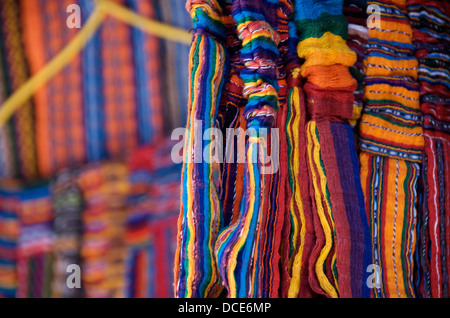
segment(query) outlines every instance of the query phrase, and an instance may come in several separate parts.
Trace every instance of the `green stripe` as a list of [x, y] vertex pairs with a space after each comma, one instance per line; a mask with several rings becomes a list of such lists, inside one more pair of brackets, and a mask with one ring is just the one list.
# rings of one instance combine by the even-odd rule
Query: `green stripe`
[[366, 98], [365, 100], [368, 105], [369, 109], [370, 108], [370, 104], [376, 104], [380, 103], [387, 104], [393, 104], [398, 106], [399, 107], [416, 114], [417, 115], [421, 115], [421, 113], [419, 109], [406, 106], [396, 101], [391, 100], [387, 99], [372, 99]]
[[[400, 127], [411, 128], [422, 127], [422, 122], [417, 120], [415, 125], [408, 124], [404, 124], [398, 121], [394, 120], [390, 117], [382, 115], [383, 114], [371, 113], [373, 112], [367, 113], [366, 111], [366, 115], [370, 115], [372, 117], [383, 119], [396, 126]], [[397, 118], [402, 118], [394, 115], [393, 115], [393, 116]]]
[[331, 15], [328, 13], [322, 13], [319, 18], [315, 19], [304, 19], [296, 21], [297, 26], [300, 31], [299, 34], [299, 41], [302, 41], [308, 38], [318, 38], [322, 37], [324, 33], [329, 32], [342, 37], [343, 40], [347, 39], [348, 33], [348, 23], [343, 15]]

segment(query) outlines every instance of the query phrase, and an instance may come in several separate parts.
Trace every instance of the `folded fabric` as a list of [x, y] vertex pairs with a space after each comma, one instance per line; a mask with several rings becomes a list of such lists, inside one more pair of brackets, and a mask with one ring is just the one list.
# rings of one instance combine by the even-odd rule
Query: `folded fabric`
[[412, 0], [407, 2], [408, 15], [413, 28], [412, 39], [415, 50], [415, 55], [419, 61], [418, 82], [420, 89], [420, 107], [423, 117], [424, 148], [420, 181], [421, 196], [419, 200], [417, 222], [417, 232], [418, 238], [415, 259], [415, 286], [417, 295], [421, 297], [448, 298], [450, 282], [449, 275], [450, 264], [449, 215], [450, 210], [448, 189], [450, 180], [449, 152], [450, 146], [450, 112], [448, 106], [450, 102], [449, 86], [450, 82], [450, 40], [448, 31], [450, 7], [448, 3], [436, 1], [426, 2]]

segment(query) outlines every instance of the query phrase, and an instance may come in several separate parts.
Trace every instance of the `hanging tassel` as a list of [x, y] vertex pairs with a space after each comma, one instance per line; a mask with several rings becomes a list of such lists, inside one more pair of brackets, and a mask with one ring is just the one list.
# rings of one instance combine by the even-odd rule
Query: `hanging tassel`
[[[266, 230], [268, 218], [279, 218], [268, 213], [270, 196], [264, 195], [270, 193], [271, 181], [273, 177], [258, 158], [258, 151], [269, 151], [273, 141], [270, 137], [278, 106], [278, 87], [276, 72], [276, 65], [279, 55], [277, 46], [280, 41], [276, 28], [278, 18], [277, 14], [278, 2], [256, 2], [241, 0], [234, 0], [232, 7], [232, 14], [237, 24], [239, 38], [242, 42], [241, 57], [245, 67], [241, 72], [241, 76], [244, 82], [243, 94], [248, 100], [244, 110], [249, 138], [245, 149], [246, 155], [244, 178], [244, 195], [241, 202], [239, 217], [232, 223], [221, 231], [215, 249], [219, 265], [220, 272], [229, 297], [269, 297], [277, 287], [279, 280], [274, 273], [267, 273], [269, 278], [262, 279], [263, 270], [268, 269], [269, 264], [277, 263], [277, 256], [267, 259], [262, 251], [262, 244], [266, 242], [272, 242], [272, 236]], [[254, 12], [265, 18], [262, 21], [255, 17]], [[266, 128], [266, 133], [260, 131], [260, 128]], [[266, 45], [258, 45], [261, 41]]]
[[[206, 130], [214, 127], [223, 90], [224, 84], [228, 75], [228, 61], [226, 52], [222, 43], [225, 39], [226, 34], [222, 20], [222, 8], [218, 1], [190, 0], [187, 4], [187, 8], [193, 18], [194, 26], [194, 34], [190, 56], [190, 81], [189, 112], [182, 177], [181, 202], [181, 210], [178, 226], [178, 233], [177, 250], [175, 262], [175, 296], [180, 297], [195, 297], [200, 298], [218, 296], [222, 290], [221, 281], [214, 253], [214, 245], [222, 220], [222, 212], [215, 180], [217, 175], [220, 171], [219, 163], [203, 162], [203, 149], [198, 153], [199, 143], [203, 138]], [[209, 152], [207, 156], [211, 159], [213, 154]]]

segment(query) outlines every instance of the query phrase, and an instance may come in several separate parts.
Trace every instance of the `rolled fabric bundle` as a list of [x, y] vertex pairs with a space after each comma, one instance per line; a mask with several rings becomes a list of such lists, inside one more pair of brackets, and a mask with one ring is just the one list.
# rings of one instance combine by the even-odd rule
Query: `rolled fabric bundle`
[[47, 185], [25, 188], [19, 192], [19, 207], [20, 233], [18, 243], [17, 260], [17, 273], [18, 281], [17, 298], [47, 298], [51, 297], [52, 285], [53, 261], [53, 227], [54, 213], [51, 201], [50, 189]]
[[81, 216], [84, 202], [79, 188], [77, 184], [77, 172], [68, 170], [60, 173], [51, 183], [51, 193], [52, 205], [54, 210], [53, 231], [54, 238], [53, 251], [54, 260], [53, 267], [52, 292], [52, 297], [57, 298], [81, 298], [83, 294], [81, 288], [69, 288], [67, 285], [67, 279], [70, 274], [67, 272], [70, 265], [74, 265], [81, 266], [81, 249], [82, 227]]
[[120, 163], [109, 162], [90, 165], [80, 172], [77, 182], [82, 192], [85, 203], [84, 209], [82, 214], [83, 232], [81, 251], [82, 262], [81, 271], [85, 297], [90, 298], [123, 298], [125, 279], [125, 245], [124, 241], [125, 223], [127, 212], [126, 204], [129, 191], [128, 174], [126, 166]]
[[[0, 177], [17, 178], [21, 178], [24, 180], [31, 181], [37, 177], [36, 141], [34, 137], [34, 109], [31, 101], [27, 101], [14, 115], [9, 124], [2, 131], [10, 129], [10, 134], [9, 138], [13, 138], [9, 142], [13, 148], [8, 149], [7, 145], [4, 146], [4, 152], [0, 157], [13, 155], [14, 171], [6, 172], [11, 168], [12, 162], [6, 158], [5, 166], [0, 167]], [[4, 61], [5, 69], [3, 73], [5, 77], [4, 81], [5, 87], [3, 100], [7, 96], [12, 94], [26, 82], [29, 77], [29, 72], [22, 41], [21, 26], [19, 7], [19, 2], [12, 0], [8, 0], [0, 2], [0, 28], [2, 35], [2, 48], [3, 52], [0, 55], [0, 59]], [[1, 139], [8, 138], [7, 132]], [[2, 143], [9, 143], [5, 139]]]
[[218, 296], [222, 290], [221, 281], [214, 251], [214, 247], [219, 229], [222, 222], [222, 210], [217, 190], [217, 177], [220, 173], [220, 164], [213, 161], [212, 149], [206, 150], [206, 158], [211, 159], [206, 162], [203, 157], [204, 150], [201, 143], [202, 139], [212, 140], [212, 133], [210, 129], [214, 127], [225, 83], [228, 77], [229, 69], [229, 62], [226, 50], [224, 46], [227, 36], [223, 20], [223, 11], [222, 2], [214, 0], [189, 0], [186, 6], [191, 15], [194, 26], [194, 33], [191, 47], [189, 67], [190, 71], [189, 109], [182, 175], [181, 202], [181, 208], [178, 226], [177, 250], [175, 258], [175, 297], [211, 297]]
[[307, 81], [304, 86], [307, 110], [311, 118], [306, 125], [307, 147], [307, 157], [309, 176], [310, 195], [312, 199], [313, 219], [316, 241], [309, 260], [309, 282], [313, 292], [328, 297], [367, 297], [368, 293], [363, 274], [369, 261], [367, 252], [368, 230], [359, 175], [359, 166], [351, 128], [348, 123], [353, 117], [354, 92], [356, 88], [356, 81], [350, 74], [348, 68], [356, 63], [356, 54], [346, 44], [348, 31], [347, 22], [342, 14], [342, 1], [314, 2], [313, 6], [298, 0], [295, 4], [295, 20], [299, 35], [298, 56], [305, 59], [300, 71]]
[[450, 137], [450, 113], [449, 109], [450, 101], [449, 89], [450, 85], [450, 37], [449, 33], [450, 17], [450, 7], [448, 3], [439, 1], [425, 1], [407, 0], [408, 16], [412, 25], [412, 39], [416, 56], [419, 62], [418, 81], [420, 89], [420, 108], [423, 118], [424, 149], [420, 179], [420, 196], [418, 210], [417, 232], [418, 240], [415, 258], [415, 289], [418, 297], [429, 298], [448, 298], [450, 282], [449, 274], [450, 264], [450, 239], [449, 231], [450, 213], [449, 199], [450, 165], [449, 161]]
[[18, 280], [17, 273], [18, 246], [20, 231], [19, 208], [19, 203], [20, 199], [19, 194], [19, 188], [15, 185], [10, 185], [3, 183], [0, 189], [0, 298], [13, 298], [17, 297]]
[[179, 182], [181, 174], [181, 165], [174, 164], [170, 156], [173, 142], [164, 140], [153, 145], [142, 147], [132, 153], [128, 160], [128, 164], [130, 189], [128, 201], [129, 212], [126, 219], [125, 239], [126, 245], [126, 253], [125, 276], [126, 282], [124, 296], [128, 298], [168, 298], [173, 296], [173, 274], [171, 270], [174, 260], [176, 244], [177, 221], [180, 208], [179, 187]]
[[419, 88], [417, 83], [418, 63], [413, 54], [412, 37], [412, 29], [406, 15], [405, 0], [384, 0], [382, 1], [368, 1], [367, 5], [377, 5], [380, 9], [380, 25], [369, 29], [369, 41], [366, 47], [366, 58], [364, 62], [366, 76], [364, 97], [365, 105], [364, 112], [360, 124], [360, 147], [361, 179], [365, 196], [365, 202], [372, 240], [371, 255], [375, 278], [371, 291], [371, 297], [414, 297], [413, 276], [413, 257], [417, 241], [416, 227], [417, 223], [418, 183], [424, 143], [422, 124], [422, 115], [419, 108]]

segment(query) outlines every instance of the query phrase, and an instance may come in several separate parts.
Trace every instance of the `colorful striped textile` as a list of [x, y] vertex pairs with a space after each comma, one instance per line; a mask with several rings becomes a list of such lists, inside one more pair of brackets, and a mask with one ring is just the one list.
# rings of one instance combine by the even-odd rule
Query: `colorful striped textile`
[[[105, 117], [103, 106], [103, 86], [102, 67], [103, 63], [101, 54], [102, 50], [101, 32], [101, 28], [92, 36], [90, 40], [85, 46], [81, 53], [82, 64], [83, 66], [82, 77], [83, 103], [85, 108], [84, 115], [84, 125], [83, 129], [86, 135], [86, 157], [89, 162], [94, 162], [103, 159], [107, 157], [106, 142], [106, 136], [104, 126]], [[87, 21], [94, 9], [95, 3], [91, 0], [80, 0], [79, 3], [81, 10], [83, 21]]]
[[53, 268], [52, 291], [52, 297], [57, 298], [78, 298], [82, 297], [82, 290], [78, 288], [68, 288], [67, 283], [67, 278], [72, 273], [67, 273], [68, 266], [73, 264], [78, 265], [82, 264], [80, 259], [82, 230], [81, 214], [83, 209], [83, 200], [80, 189], [77, 185], [77, 172], [67, 171], [63, 171], [51, 182], [51, 192], [52, 204], [54, 212], [53, 229], [52, 228], [54, 241], [53, 248], [54, 263]]
[[407, 1], [408, 15], [412, 25], [412, 39], [416, 56], [419, 62], [418, 81], [420, 89], [420, 107], [423, 117], [424, 150], [420, 178], [420, 194], [418, 211], [417, 230], [418, 241], [415, 258], [415, 289], [418, 297], [448, 298], [450, 283], [450, 237], [449, 233], [450, 215], [450, 178], [450, 163], [449, 159], [450, 143], [450, 54], [450, 34], [449, 30], [450, 22], [450, 7], [448, 2], [432, 1]]
[[53, 212], [50, 193], [47, 185], [40, 185], [26, 188], [15, 182], [9, 183], [3, 182], [0, 192], [0, 298], [45, 298], [51, 296], [52, 268], [53, 258], [52, 254], [53, 242], [52, 230], [53, 222]]
[[[280, 43], [278, 47], [280, 55], [277, 62], [278, 74], [278, 83], [279, 87], [278, 96], [280, 107], [277, 117], [277, 121], [275, 125], [279, 135], [278, 140], [279, 146], [271, 147], [272, 156], [273, 160], [278, 160], [277, 165], [278, 170], [272, 179], [275, 181], [277, 195], [271, 194], [274, 202], [272, 210], [268, 215], [272, 215], [273, 225], [270, 225], [270, 218], [264, 230], [273, 235], [267, 237], [272, 241], [272, 248], [275, 253], [266, 249], [262, 249], [268, 267], [272, 269], [267, 271], [271, 275], [263, 274], [260, 285], [268, 285], [272, 288], [267, 292], [259, 293], [264, 297], [287, 297], [290, 278], [289, 274], [290, 260], [290, 204], [291, 194], [289, 165], [284, 164], [280, 165], [280, 162], [289, 162], [289, 138], [287, 133], [290, 110], [289, 99], [289, 87], [288, 83], [291, 78], [291, 67], [287, 64], [290, 60], [291, 47], [290, 36], [291, 36], [290, 29], [292, 25], [292, 19], [293, 5], [292, 1], [284, 1], [279, 1], [279, 6], [277, 11], [279, 20], [278, 25], [278, 32], [280, 36]], [[273, 268], [278, 267], [278, 261], [281, 266], [279, 270], [274, 270]], [[278, 149], [279, 152], [278, 157], [273, 156]]]
[[[8, 0], [0, 2], [0, 31], [2, 35], [0, 60], [4, 69], [4, 93], [6, 97], [11, 94], [25, 83], [29, 76], [28, 66], [26, 62], [24, 48], [22, 42], [21, 24], [20, 20], [19, 3], [13, 0]], [[37, 177], [36, 144], [34, 136], [34, 111], [32, 103], [28, 101], [15, 114], [7, 127], [1, 130], [10, 129], [10, 150], [5, 144], [5, 156], [12, 156], [9, 163], [5, 162], [6, 165], [0, 168], [0, 177], [17, 178], [21, 178], [28, 181]], [[2, 143], [9, 142], [5, 139]], [[1, 137], [2, 140], [8, 136]]]
[[17, 298], [47, 298], [51, 296], [52, 288], [53, 258], [53, 227], [54, 213], [51, 200], [50, 190], [48, 185], [31, 187], [20, 191], [19, 196], [19, 210], [20, 230], [17, 253], [17, 275], [18, 281]]
[[[142, 74], [137, 75], [134, 61], [133, 44], [134, 37], [140, 35], [133, 34], [130, 27], [111, 17], [107, 17], [100, 28], [82, 53], [83, 67], [82, 72], [84, 88], [83, 88], [86, 110], [84, 119], [87, 147], [88, 151], [87, 155], [88, 161], [96, 161], [108, 158], [119, 159], [123, 158], [123, 150], [132, 150], [138, 145], [138, 135], [139, 126], [137, 114], [148, 120], [149, 116], [148, 101], [137, 93], [137, 86], [145, 89], [140, 93], [148, 93], [149, 83], [148, 68], [142, 64], [142, 56], [138, 59], [136, 64]], [[95, 3], [91, 0], [81, 0], [80, 5], [85, 15], [84, 20], [88, 18], [94, 7]], [[138, 50], [147, 57], [147, 49], [142, 47]], [[120, 4], [126, 4], [121, 0], [115, 1]], [[145, 108], [146, 114], [140, 111]], [[160, 103], [159, 99], [154, 102]]]
[[[189, 70], [190, 70], [189, 111], [184, 151], [184, 160], [182, 173], [181, 210], [178, 227], [177, 252], [175, 258], [175, 296], [180, 297], [206, 297], [217, 296], [221, 291], [220, 278], [214, 254], [214, 247], [221, 222], [221, 209], [215, 179], [220, 168], [219, 163], [210, 163], [202, 160], [203, 148], [199, 143], [205, 135], [212, 139], [211, 131], [205, 131], [214, 127], [224, 84], [228, 75], [227, 55], [223, 43], [226, 38], [225, 30], [222, 18], [223, 8], [218, 1], [191, 0], [187, 2], [187, 8], [191, 15], [194, 25], [194, 32], [190, 55]], [[211, 148], [208, 157], [212, 157]]]
[[[163, 87], [161, 79], [163, 76], [161, 64], [161, 59], [163, 56], [160, 51], [160, 40], [136, 28], [132, 28], [134, 59], [136, 75], [137, 104], [138, 112], [137, 117], [139, 121], [139, 140], [140, 144], [146, 144], [159, 139], [162, 135], [164, 122], [163, 118], [164, 102]], [[128, 0], [128, 5], [135, 11], [145, 17], [155, 19], [156, 17], [156, 12], [155, 4], [149, 1]], [[179, 4], [173, 8], [179, 7], [184, 9], [183, 5]], [[180, 108], [180, 104], [176, 104], [177, 108]], [[187, 71], [187, 67], [182, 68]]]
[[413, 256], [416, 247], [417, 197], [417, 189], [420, 165], [413, 162], [368, 154], [364, 152], [360, 155], [361, 165], [361, 178], [366, 197], [366, 207], [370, 224], [372, 244], [372, 261], [376, 269], [374, 273], [379, 275], [379, 286], [375, 280], [372, 296], [378, 298], [414, 297], [413, 276]]
[[223, 211], [223, 224], [230, 224], [231, 220], [236, 218], [239, 211], [240, 204], [242, 197], [244, 165], [242, 158], [244, 154], [239, 143], [239, 137], [232, 133], [238, 133], [246, 130], [247, 122], [243, 115], [243, 111], [246, 101], [243, 95], [243, 88], [244, 84], [240, 74], [241, 71], [244, 67], [240, 57], [240, 48], [242, 44], [238, 37], [236, 30], [236, 23], [230, 15], [232, 2], [225, 3], [223, 19], [227, 36], [226, 44], [228, 52], [230, 52], [229, 61], [230, 61], [229, 76], [229, 81], [225, 84], [223, 96], [219, 107], [217, 119], [217, 126], [225, 137], [224, 142], [224, 154], [225, 159], [222, 165], [221, 174], [221, 183], [219, 189], [220, 199], [222, 203]]
[[284, 273], [282, 288], [282, 297], [299, 297], [303, 298], [315, 295], [309, 284], [309, 258], [315, 243], [315, 237], [312, 210], [312, 203], [309, 191], [309, 183], [306, 152], [307, 148], [306, 136], [302, 132], [306, 131], [306, 123], [308, 116], [306, 110], [305, 95], [301, 86], [300, 67], [300, 59], [297, 53], [298, 39], [297, 30], [293, 16], [289, 23], [289, 48], [286, 63], [289, 90], [288, 103], [287, 126], [289, 182], [289, 188], [291, 192], [289, 211], [289, 218], [285, 217], [286, 231], [282, 236], [290, 240], [284, 243], [283, 248], [284, 252], [283, 259], [288, 259], [288, 274]]
[[[165, 40], [160, 40], [160, 58], [158, 62], [161, 64], [160, 68], [165, 71], [158, 77], [163, 87], [164, 106], [162, 110], [164, 118], [164, 131], [169, 134], [176, 128], [186, 126], [186, 119], [188, 118], [189, 84], [188, 77], [189, 79], [189, 53], [190, 49], [189, 45]], [[192, 20], [185, 8], [186, 1], [172, 0], [154, 0], [155, 13], [158, 20], [177, 27], [187, 30], [192, 30]]]
[[[100, 32], [101, 46], [101, 55], [102, 66], [101, 73], [97, 75], [102, 77], [103, 125], [103, 131], [105, 135], [105, 145], [108, 158], [121, 158], [123, 154], [124, 149], [130, 150], [135, 148], [138, 144], [138, 124], [136, 115], [137, 111], [137, 107], [136, 100], [137, 92], [135, 76], [136, 70], [133, 59], [133, 47], [130, 42], [132, 38], [132, 33], [130, 27], [112, 17], [107, 17]], [[120, 4], [124, 4], [125, 0], [113, 0]], [[144, 66], [140, 65], [142, 70]]]
[[17, 253], [20, 229], [19, 212], [19, 192], [20, 190], [17, 185], [13, 184], [9, 185], [2, 182], [0, 190], [0, 298], [15, 298], [17, 295], [17, 288], [18, 284], [17, 277]]
[[[37, 152], [39, 175], [43, 177], [49, 177], [60, 169], [84, 162], [86, 158], [85, 136], [83, 119], [82, 68], [81, 58], [77, 57], [60, 73], [55, 77], [44, 87], [38, 90], [34, 97], [36, 122], [36, 133], [35, 138], [37, 145]], [[67, 15], [66, 10], [60, 10], [75, 2], [67, 0], [57, 2], [45, 0], [24, 0], [20, 2], [23, 39], [28, 63], [32, 75], [36, 73], [68, 43], [77, 32], [77, 29], [71, 29], [66, 26]]]
[[365, 106], [360, 125], [361, 171], [361, 179], [365, 197], [365, 203], [371, 231], [372, 249], [371, 261], [380, 275], [379, 281], [372, 289], [372, 297], [414, 297], [413, 274], [413, 255], [416, 249], [417, 239], [416, 227], [417, 223], [418, 183], [424, 143], [422, 124], [422, 115], [419, 108], [419, 88], [417, 83], [418, 63], [413, 53], [411, 25], [406, 15], [405, 0], [384, 0], [382, 1], [367, 1], [368, 5], [377, 5], [380, 9], [380, 25], [369, 28], [369, 40], [366, 46], [366, 56], [364, 63], [366, 76], [364, 98]]
[[[210, 70], [217, 60], [205, 61], [199, 58], [198, 38], [194, 37], [191, 49], [191, 76], [200, 82], [191, 83], [191, 101], [182, 184], [182, 206], [180, 215], [175, 276], [177, 297], [211, 297], [219, 295], [223, 284], [226, 297], [309, 297], [319, 294], [326, 296], [357, 297], [368, 296], [369, 289], [365, 288], [364, 272], [369, 260], [369, 235], [359, 173], [359, 167], [352, 130], [348, 123], [353, 117], [355, 82], [348, 69], [356, 60], [356, 54], [346, 46], [347, 24], [342, 13], [342, 3], [336, 2], [323, 4], [298, 1], [235, 1], [226, 2], [223, 7], [213, 1], [189, 1], [187, 8], [192, 10], [195, 32], [204, 32], [204, 20], [213, 19], [214, 38], [224, 44], [230, 54], [220, 70], [231, 74], [215, 73], [215, 77], [203, 75], [201, 71]], [[192, 163], [199, 137], [194, 125], [202, 129], [214, 127], [217, 108], [217, 96], [223, 96], [217, 115], [217, 125], [223, 133], [230, 129], [246, 129], [245, 163], [224, 162], [219, 187], [212, 186], [216, 170], [208, 163]], [[272, 171], [260, 161], [253, 160], [261, 149], [278, 154], [282, 160], [278, 170]], [[242, 145], [230, 142], [236, 135], [226, 134], [225, 159], [238, 159]], [[211, 86], [209, 80], [229, 78], [222, 93], [220, 85]], [[208, 122], [201, 127], [195, 120], [203, 120], [206, 110]], [[308, 80], [301, 90], [300, 75]], [[288, 22], [294, 7], [295, 21]], [[214, 99], [196, 99], [196, 96], [207, 96]], [[276, 129], [280, 134], [275, 138], [271, 133]], [[299, 58], [306, 59], [302, 67]], [[265, 135], [262, 128], [268, 128]]]
[[[342, 14], [342, 1], [317, 2], [313, 1], [296, 1], [295, 6], [295, 19], [298, 35], [298, 55], [305, 60], [299, 72], [307, 80], [304, 85], [306, 109], [311, 119], [306, 123], [307, 154], [310, 194], [312, 201], [313, 221], [316, 241], [309, 257], [309, 282], [314, 293], [329, 297], [368, 297], [368, 292], [364, 278], [368, 260], [368, 232], [359, 175], [359, 168], [352, 130], [348, 122], [353, 118], [354, 98], [353, 93], [356, 88], [356, 81], [351, 75], [348, 68], [356, 63], [356, 54], [346, 44], [348, 30], [347, 22]], [[299, 290], [298, 286], [292, 285], [292, 296], [297, 297], [294, 292]], [[298, 280], [291, 282], [298, 284]]]
[[[37, 142], [37, 157], [40, 177], [49, 178], [63, 168], [75, 168], [81, 164], [107, 159], [114, 160], [123, 160], [128, 152], [134, 150], [140, 145], [150, 143], [157, 140], [181, 122], [180, 115], [171, 115], [187, 105], [187, 84], [180, 79], [187, 74], [187, 56], [182, 54], [189, 50], [185, 44], [174, 56], [166, 57], [161, 47], [161, 41], [139, 29], [131, 27], [112, 17], [107, 17], [100, 28], [79, 55], [60, 73], [35, 94], [34, 99], [36, 115], [36, 133], [33, 140]], [[79, 30], [67, 28], [66, 22], [68, 15], [66, 9], [69, 4], [80, 4], [83, 22], [87, 21], [95, 6], [95, 0], [84, 0], [56, 2], [48, 0], [23, 1], [23, 13], [21, 17], [26, 58], [32, 75], [38, 71], [68, 43]], [[157, 3], [151, 1], [113, 0], [148, 18], [158, 18]], [[162, 22], [176, 20], [186, 28], [186, 14], [175, 17], [161, 15]], [[170, 65], [171, 69], [178, 77], [163, 71], [163, 63]], [[170, 112], [165, 114], [165, 100], [170, 100]], [[182, 2], [176, 0], [178, 11], [182, 8]], [[19, 131], [25, 136], [28, 130], [24, 128]], [[164, 127], [168, 122], [174, 122], [167, 127]], [[23, 161], [32, 163], [31, 158]], [[23, 147], [31, 151], [33, 147]], [[6, 20], [8, 26], [13, 23]], [[171, 119], [178, 116], [176, 122]]]
[[83, 234], [81, 245], [82, 273], [82, 281], [85, 297], [90, 298], [120, 298], [124, 296], [125, 276], [125, 247], [124, 240], [127, 209], [126, 203], [129, 190], [127, 169], [124, 164], [109, 162], [94, 164], [81, 172], [78, 179], [78, 185], [81, 190], [85, 202], [82, 214]]
[[[109, 16], [79, 55], [41, 89], [0, 130], [0, 298], [114, 298], [183, 297], [274, 298], [335, 297], [348, 298], [449, 298], [450, 277], [450, 178], [450, 32], [450, 3], [437, 0], [190, 0], [112, 0], [144, 16], [185, 29], [193, 28], [192, 46], [159, 39]], [[68, 4], [80, 4], [84, 23], [95, 9], [95, 0], [4, 0], [0, 1], [0, 104], [54, 57], [80, 31], [66, 26]], [[66, 285], [68, 264], [81, 265], [82, 289], [71, 289]], [[186, 133], [178, 145], [164, 137], [186, 121]], [[183, 162], [177, 165], [172, 157], [183, 143]]]
[[171, 269], [173, 265], [176, 248], [176, 237], [178, 213], [180, 208], [179, 191], [179, 183], [181, 175], [181, 165], [174, 164], [170, 156], [173, 142], [169, 141], [161, 141], [163, 142], [141, 148], [131, 154], [128, 160], [130, 190], [128, 202], [129, 212], [127, 216], [125, 239], [127, 249], [125, 276], [126, 274], [125, 298], [169, 298], [173, 296], [173, 273]]

